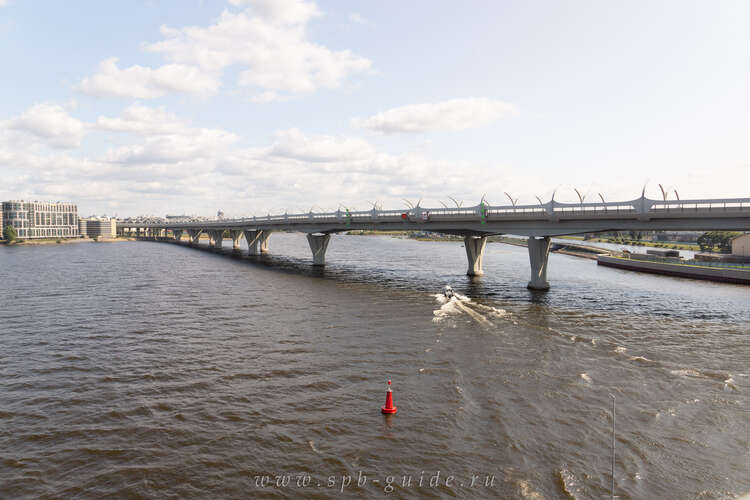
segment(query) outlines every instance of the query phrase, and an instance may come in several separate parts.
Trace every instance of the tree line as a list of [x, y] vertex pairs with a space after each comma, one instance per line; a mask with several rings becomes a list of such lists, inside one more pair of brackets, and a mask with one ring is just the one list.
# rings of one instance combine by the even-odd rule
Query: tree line
[[698, 238], [697, 242], [700, 247], [701, 251], [711, 251], [717, 246], [720, 252], [729, 253], [731, 252], [731, 243], [733, 239], [743, 233], [727, 231], [711, 231], [703, 234]]

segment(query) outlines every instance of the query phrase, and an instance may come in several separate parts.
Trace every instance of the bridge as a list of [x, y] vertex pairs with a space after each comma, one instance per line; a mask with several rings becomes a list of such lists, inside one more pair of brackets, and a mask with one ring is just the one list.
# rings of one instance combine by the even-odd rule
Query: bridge
[[117, 221], [118, 234], [150, 239], [180, 241], [185, 233], [189, 236], [189, 244], [197, 245], [202, 234], [208, 234], [210, 248], [221, 249], [224, 236], [227, 232], [233, 241], [233, 248], [239, 251], [242, 237], [246, 240], [249, 256], [269, 252], [269, 236], [276, 231], [292, 231], [306, 233], [315, 266], [323, 266], [331, 234], [355, 230], [378, 231], [422, 231], [463, 236], [468, 262], [468, 276], [483, 275], [482, 262], [488, 236], [504, 234], [527, 236], [531, 271], [529, 289], [548, 290], [547, 269], [550, 246], [550, 237], [609, 231], [696, 230], [750, 230], [750, 198], [726, 199], [660, 200], [642, 197], [626, 202], [577, 203], [563, 203], [552, 200], [534, 205], [518, 205], [492, 206], [484, 202], [472, 207], [438, 208], [431, 209], [418, 206], [405, 210], [385, 210], [374, 208], [368, 211], [346, 211], [273, 215], [235, 219], [188, 222], [145, 223]]

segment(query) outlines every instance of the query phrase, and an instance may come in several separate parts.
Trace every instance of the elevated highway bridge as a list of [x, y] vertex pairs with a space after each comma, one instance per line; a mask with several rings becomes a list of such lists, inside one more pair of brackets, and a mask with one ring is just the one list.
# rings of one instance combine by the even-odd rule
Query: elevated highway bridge
[[208, 221], [148, 223], [117, 221], [117, 234], [134, 235], [141, 238], [180, 240], [187, 233], [193, 246], [197, 244], [202, 234], [208, 234], [210, 247], [220, 249], [226, 232], [230, 235], [237, 251], [244, 236], [250, 256], [268, 252], [268, 237], [275, 231], [294, 231], [306, 233], [313, 257], [313, 265], [323, 266], [331, 233], [355, 230], [378, 231], [424, 231], [463, 236], [468, 262], [468, 276], [482, 275], [482, 260], [488, 236], [504, 234], [527, 236], [531, 271], [530, 289], [549, 290], [546, 274], [550, 245], [550, 237], [607, 231], [700, 230], [725, 230], [750, 231], [750, 198], [724, 199], [656, 200], [643, 197], [623, 202], [579, 203], [563, 203], [555, 201], [533, 205], [492, 206], [484, 203], [471, 207], [443, 208], [423, 208], [418, 206], [407, 210], [338, 211], [334, 212], [273, 215]]

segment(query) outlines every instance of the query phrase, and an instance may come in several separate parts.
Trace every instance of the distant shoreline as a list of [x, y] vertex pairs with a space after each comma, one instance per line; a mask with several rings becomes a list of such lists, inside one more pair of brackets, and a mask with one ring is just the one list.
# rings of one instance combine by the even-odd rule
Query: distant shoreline
[[136, 241], [136, 238], [117, 238], [101, 239], [95, 240], [91, 238], [70, 238], [66, 239], [62, 238], [58, 241], [57, 239], [52, 239], [30, 240], [16, 241], [9, 243], [4, 240], [0, 240], [0, 245], [5, 246], [40, 246], [45, 245], [89, 243], [111, 243], [127, 241]]

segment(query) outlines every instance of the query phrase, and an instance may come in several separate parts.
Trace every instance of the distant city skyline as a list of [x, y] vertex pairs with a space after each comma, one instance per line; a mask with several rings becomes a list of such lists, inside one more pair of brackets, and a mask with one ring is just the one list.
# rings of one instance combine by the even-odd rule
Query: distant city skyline
[[212, 215], [220, 209], [230, 216], [336, 209], [339, 204], [361, 210], [376, 201], [388, 208], [404, 206], [403, 198], [435, 207], [452, 197], [474, 206], [485, 192], [491, 204], [504, 204], [506, 190], [521, 203], [533, 203], [537, 195], [547, 200], [556, 188], [559, 201], [577, 201], [574, 187], [593, 200], [601, 191], [609, 201], [638, 198], [645, 182], [649, 197], [660, 197], [659, 182], [684, 198], [750, 197], [750, 148], [748, 142], [750, 38], [745, 33], [750, 4], [734, 0], [718, 4], [673, 1], [616, 3], [490, 2], [466, 5], [439, 1], [360, 3], [337, 1], [253, 0], [109, 3], [0, 0], [0, 51], [4, 65], [0, 88], [0, 199], [59, 200], [77, 203], [80, 213], [124, 216], [179, 214]]

